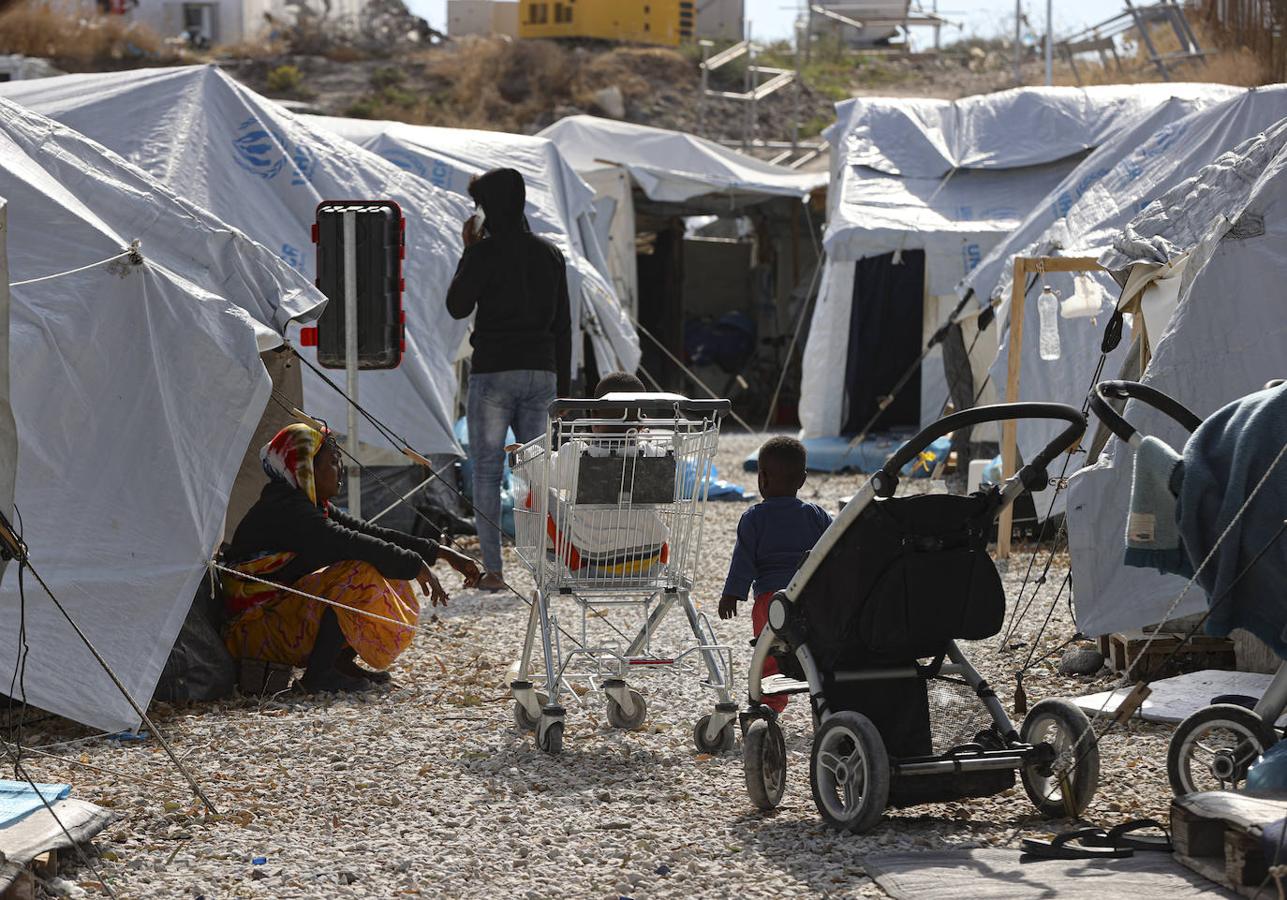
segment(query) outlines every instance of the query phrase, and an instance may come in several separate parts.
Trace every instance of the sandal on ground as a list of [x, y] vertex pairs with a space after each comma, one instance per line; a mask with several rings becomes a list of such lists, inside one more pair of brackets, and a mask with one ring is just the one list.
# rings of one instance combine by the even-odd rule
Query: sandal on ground
[[[1108, 830], [1102, 837], [1089, 836], [1082, 841], [1088, 846], [1099, 847], [1128, 848], [1133, 850], [1156, 851], [1170, 853], [1174, 851], [1169, 830], [1165, 826], [1153, 819], [1138, 819], [1121, 823]], [[1136, 832], [1155, 829], [1161, 834], [1137, 834]]]
[[1105, 841], [1108, 834], [1102, 828], [1091, 827], [1078, 829], [1060, 834], [1051, 840], [1031, 839], [1023, 839], [1022, 848], [1025, 855], [1047, 859], [1070, 860], [1127, 858], [1133, 856], [1134, 850], [1129, 847], [1105, 846], [1101, 843], [1091, 845], [1090, 841]]

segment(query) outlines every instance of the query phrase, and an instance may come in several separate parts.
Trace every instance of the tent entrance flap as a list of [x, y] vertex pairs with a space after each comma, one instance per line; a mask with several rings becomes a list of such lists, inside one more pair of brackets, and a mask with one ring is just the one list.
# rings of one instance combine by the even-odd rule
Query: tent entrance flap
[[[925, 284], [925, 254], [923, 250], [904, 250], [896, 264], [893, 252], [856, 261], [845, 379], [845, 389], [848, 402], [843, 434], [857, 434], [877, 411], [882, 400], [921, 353]], [[896, 426], [920, 427], [921, 376], [918, 370], [891, 402], [878, 421], [877, 428], [884, 429]]]

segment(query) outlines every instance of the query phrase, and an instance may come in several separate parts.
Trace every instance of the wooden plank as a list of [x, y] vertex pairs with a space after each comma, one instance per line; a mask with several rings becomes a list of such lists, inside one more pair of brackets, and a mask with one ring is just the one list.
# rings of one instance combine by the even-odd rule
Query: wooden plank
[[[1018, 402], [1021, 355], [1026, 298], [1025, 278], [1027, 274], [1037, 272], [1072, 272], [1101, 271], [1103, 268], [1095, 257], [1043, 257], [1029, 258], [1016, 256], [1014, 262], [1011, 305], [1009, 315], [1010, 340], [1009, 344], [1005, 403]], [[1017, 466], [1017, 422], [1008, 419], [1002, 426], [1002, 482], [1015, 473]], [[997, 559], [1007, 559], [1011, 551], [1011, 532], [1013, 525], [1012, 504], [1002, 511], [998, 525]]]
[[[1016, 402], [1018, 398], [1021, 348], [1026, 299], [1025, 279], [1028, 272], [1028, 259], [1016, 256], [1013, 267], [1012, 294], [1009, 315], [1010, 336], [1008, 354], [1006, 402]], [[1011, 419], [1004, 422], [1002, 428], [1002, 482], [1015, 473], [1017, 422]], [[998, 524], [997, 559], [1009, 559], [1013, 522], [1013, 503], [1002, 509]]]

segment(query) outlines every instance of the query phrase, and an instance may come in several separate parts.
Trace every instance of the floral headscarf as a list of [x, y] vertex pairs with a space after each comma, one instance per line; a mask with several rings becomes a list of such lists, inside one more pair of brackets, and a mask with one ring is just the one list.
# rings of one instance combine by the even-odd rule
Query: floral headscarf
[[329, 438], [329, 432], [323, 432], [301, 423], [296, 423], [283, 428], [261, 450], [260, 457], [263, 468], [270, 479], [287, 483], [302, 491], [313, 504], [317, 504], [313, 459]]

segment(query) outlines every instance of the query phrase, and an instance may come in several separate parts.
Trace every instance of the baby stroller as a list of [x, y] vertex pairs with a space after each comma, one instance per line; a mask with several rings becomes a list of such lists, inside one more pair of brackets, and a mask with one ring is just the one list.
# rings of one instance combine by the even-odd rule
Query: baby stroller
[[[1250, 766], [1281, 737], [1274, 724], [1287, 708], [1287, 662], [1280, 666], [1262, 697], [1222, 696], [1182, 721], [1171, 738], [1167, 759], [1168, 778], [1175, 794], [1182, 795], [1203, 791], [1236, 789], [1245, 779]], [[1132, 399], [1160, 411], [1193, 435], [1204, 421], [1172, 397], [1148, 385], [1127, 381], [1106, 381], [1095, 386], [1091, 398], [1091, 409], [1110, 431], [1134, 451], [1139, 451], [1146, 438], [1110, 404], [1110, 399], [1124, 401]], [[1182, 565], [1163, 570], [1191, 576], [1210, 548], [1183, 547]], [[1229, 585], [1230, 590], [1257, 562], [1267, 566], [1271, 562], [1258, 556]], [[1168, 487], [1176, 496], [1184, 474], [1173, 472]], [[1218, 575], [1209, 571], [1202, 580], [1208, 591]], [[1213, 603], [1227, 599], [1224, 590], [1213, 596]], [[1284, 398], [1280, 395], [1275, 403], [1281, 405]], [[1238, 404], [1262, 395], [1252, 395]]]
[[[749, 678], [750, 706], [741, 716], [746, 784], [753, 803], [768, 810], [780, 803], [785, 783], [785, 744], [775, 714], [760, 701], [768, 694], [808, 693], [815, 723], [810, 760], [810, 780], [815, 804], [828, 825], [860, 833], [874, 827], [887, 807], [994, 795], [1013, 787], [1016, 769], [1031, 800], [1045, 816], [1077, 816], [1088, 806], [1098, 786], [1099, 756], [1087, 716], [1067, 700], [1047, 699], [1034, 705], [1016, 731], [995, 694], [958, 648], [957, 639], [983, 640], [1000, 632], [1005, 612], [1005, 592], [986, 547], [997, 514], [1026, 491], [1047, 485], [1047, 465], [1081, 438], [1087, 425], [1080, 411], [1062, 404], [1017, 403], [974, 408], [944, 417], [915, 436], [861, 487], [822, 536], [786, 589], [772, 598], [767, 625], [755, 643]], [[894, 497], [901, 469], [937, 439], [958, 429], [990, 422], [1034, 418], [1066, 421], [1068, 427], [1005, 483], [966, 496], [928, 495]], [[964, 743], [934, 751], [927, 690], [931, 681], [955, 682], [983, 706], [990, 722]], [[773, 655], [782, 674], [762, 680], [763, 664]]]
[[[553, 754], [561, 751], [565, 716], [560, 700], [580, 680], [606, 694], [608, 723], [619, 729], [638, 729], [647, 717], [645, 698], [626, 681], [653, 669], [685, 670], [690, 662], [703, 662], [706, 677], [701, 683], [715, 694], [714, 709], [696, 722], [693, 735], [697, 749], [713, 753], [732, 748], [738, 707], [731, 694], [731, 648], [718, 642], [706, 616], [698, 611], [691, 595], [700, 556], [702, 528], [721, 419], [731, 407], [728, 400], [691, 400], [674, 394], [610, 394], [598, 400], [556, 400], [550, 405], [547, 433], [514, 451], [516, 550], [536, 585], [517, 675], [511, 686], [516, 724], [535, 734], [539, 748]], [[656, 633], [668, 612], [677, 605], [687, 620], [693, 643], [664, 649], [654, 647]], [[635, 631], [620, 631], [608, 618], [609, 613], [638, 615]], [[533, 652], [539, 648], [539, 672], [533, 673]]]

